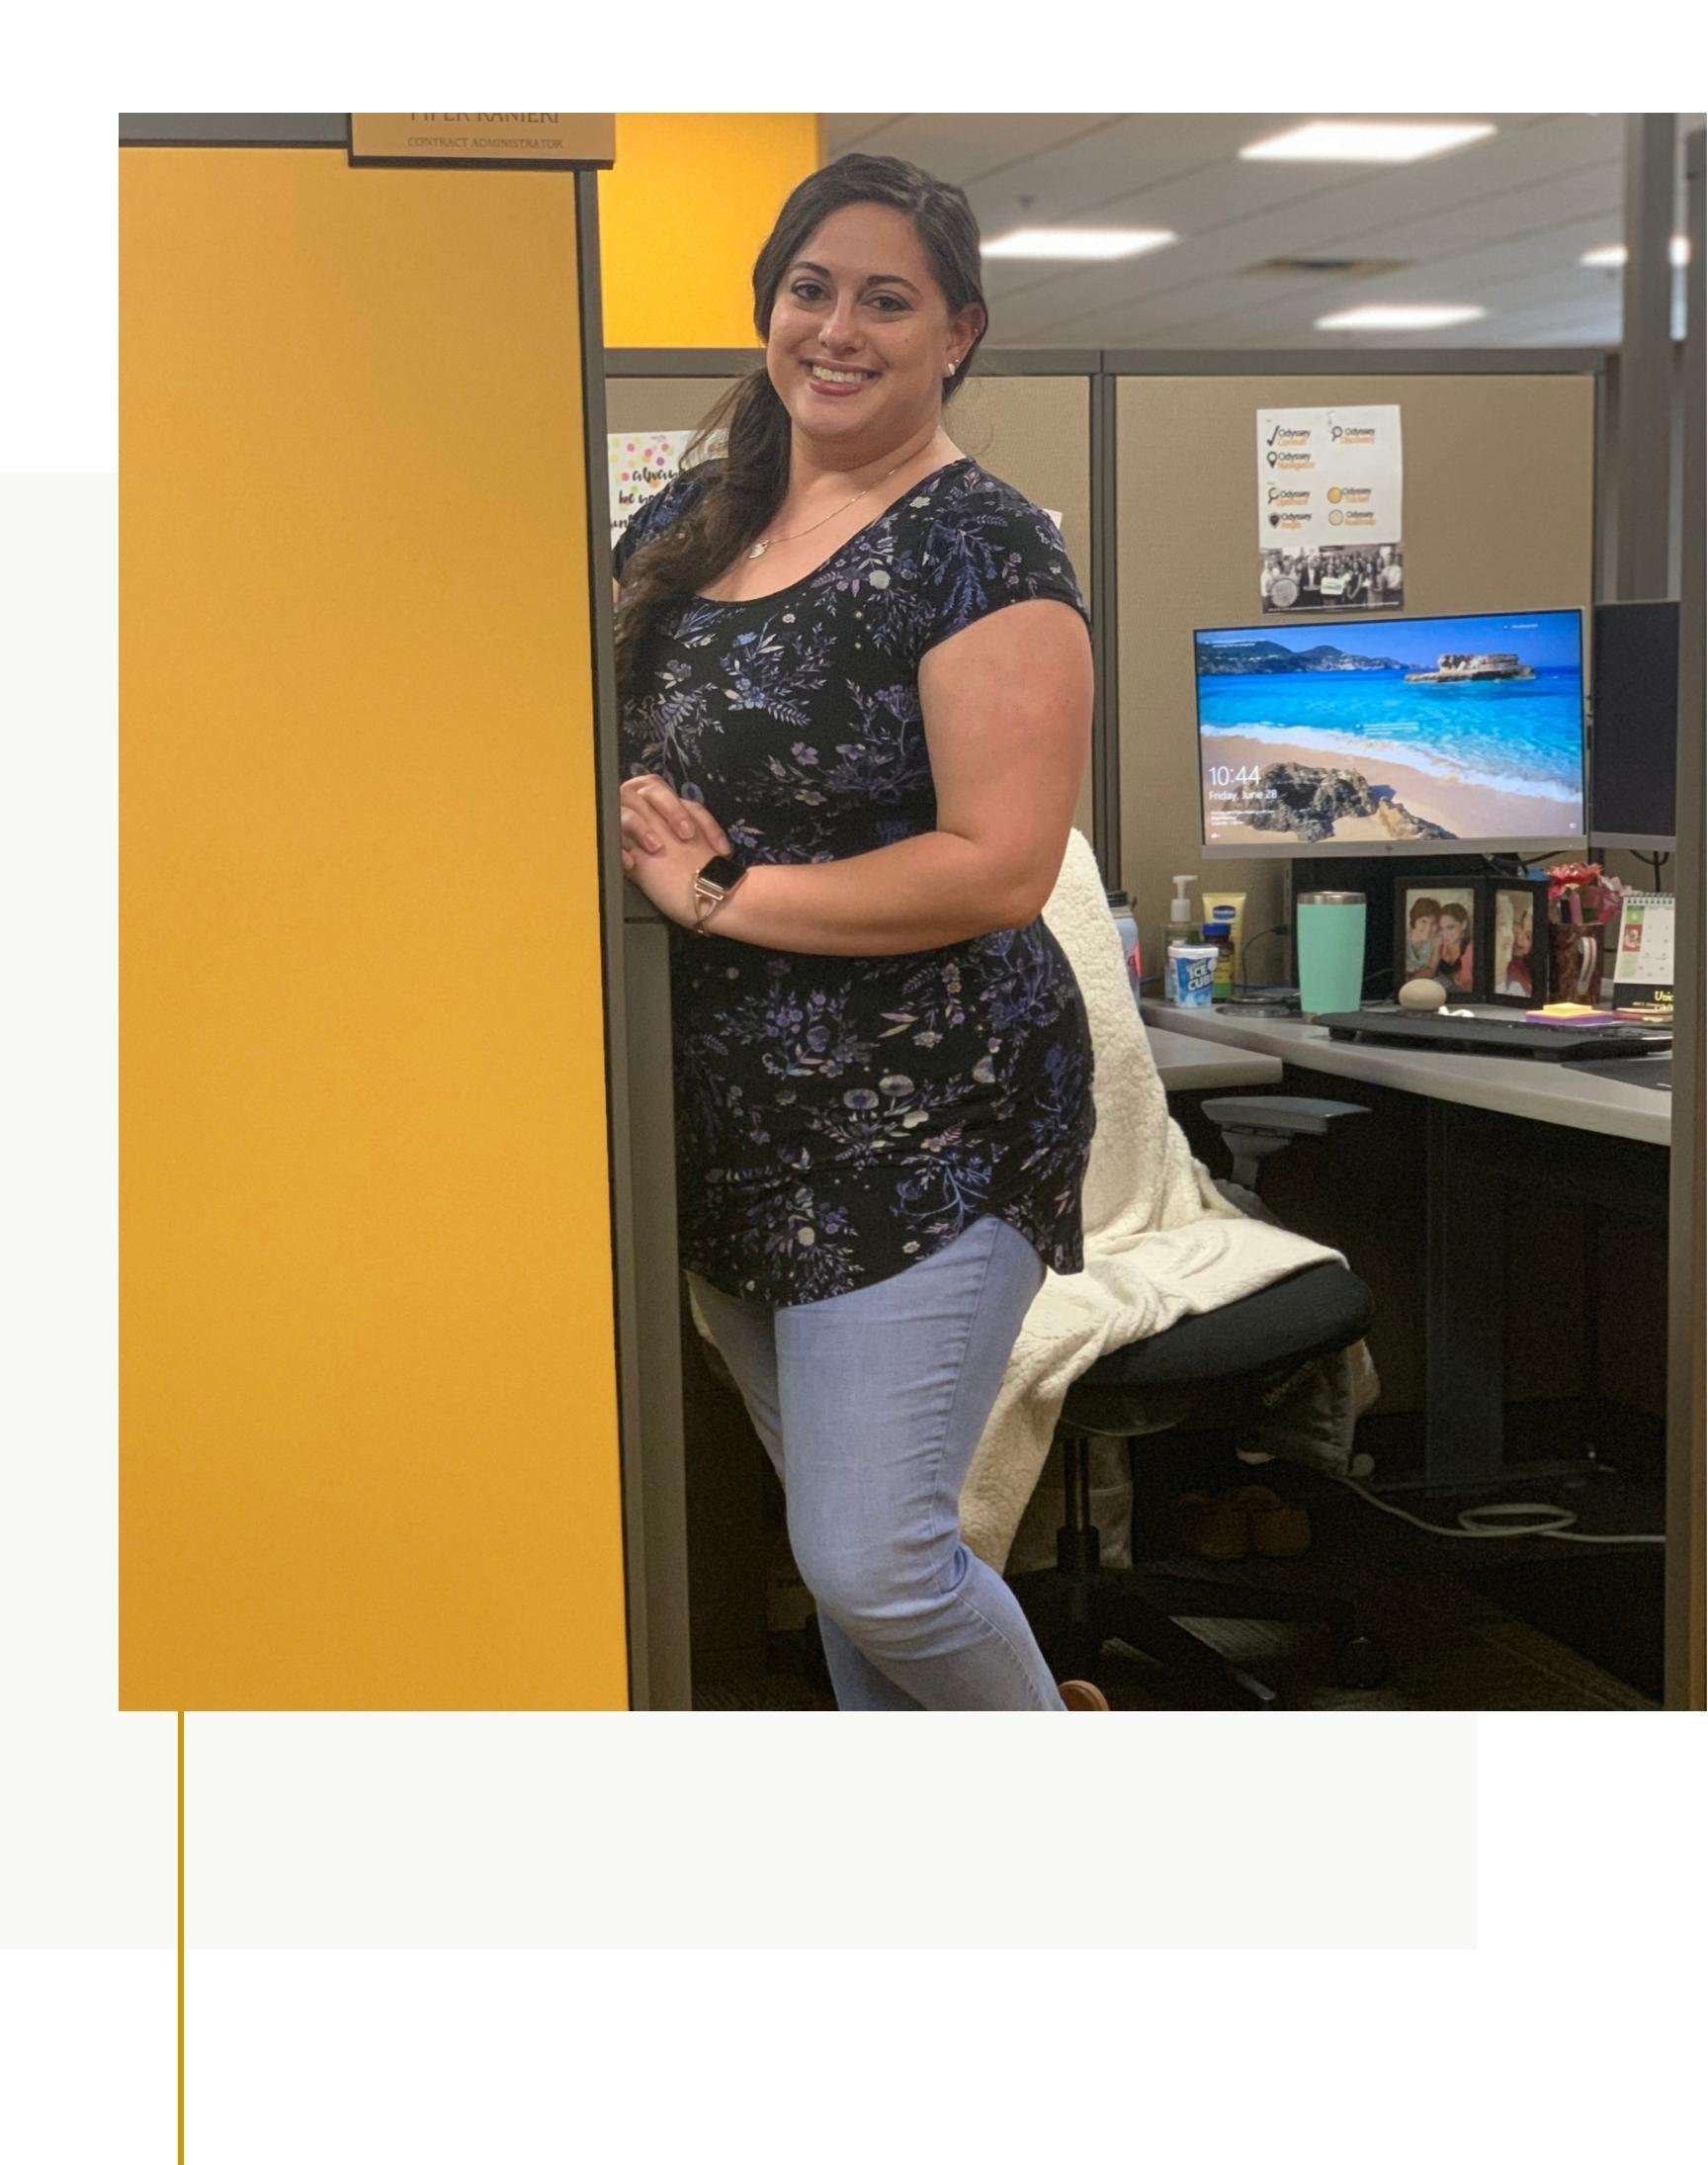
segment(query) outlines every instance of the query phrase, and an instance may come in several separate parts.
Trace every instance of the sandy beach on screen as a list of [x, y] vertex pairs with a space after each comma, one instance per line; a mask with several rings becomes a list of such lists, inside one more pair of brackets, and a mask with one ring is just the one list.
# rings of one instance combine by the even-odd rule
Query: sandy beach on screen
[[[1369, 785], [1388, 785], [1407, 812], [1447, 828], [1454, 836], [1545, 838], [1562, 832], [1564, 809], [1556, 798], [1453, 782], [1391, 758], [1327, 753], [1304, 747], [1294, 751], [1239, 735], [1218, 733], [1206, 742], [1205, 764], [1260, 767], [1290, 760], [1302, 766], [1354, 771]], [[1249, 842], [1254, 850], [1286, 846], [1296, 838], [1286, 832], [1252, 828], [1238, 822], [1216, 825], [1210, 837], [1218, 844]], [[1396, 834], [1379, 817], [1337, 820], [1334, 841], [1393, 840]]]

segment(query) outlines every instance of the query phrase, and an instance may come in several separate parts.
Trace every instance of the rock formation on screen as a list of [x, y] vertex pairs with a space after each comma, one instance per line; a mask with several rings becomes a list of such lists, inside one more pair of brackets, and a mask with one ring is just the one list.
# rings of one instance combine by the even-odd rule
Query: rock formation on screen
[[1352, 769], [1313, 767], [1292, 760], [1265, 765], [1256, 786], [1259, 805], [1242, 815], [1245, 823], [1256, 830], [1285, 832], [1310, 843], [1333, 840], [1338, 820], [1376, 819], [1390, 840], [1454, 839], [1449, 830], [1409, 812], [1388, 785], [1370, 785]]

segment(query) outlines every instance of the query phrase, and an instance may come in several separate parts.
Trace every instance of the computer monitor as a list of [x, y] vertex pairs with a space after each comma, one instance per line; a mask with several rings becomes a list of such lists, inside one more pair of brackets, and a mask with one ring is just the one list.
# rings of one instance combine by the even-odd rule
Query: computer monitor
[[1602, 845], [1664, 850], [1675, 847], [1675, 775], [1678, 685], [1679, 604], [1675, 599], [1601, 603], [1593, 613], [1590, 811], [1593, 840]]
[[1585, 845], [1582, 618], [1577, 610], [1203, 629], [1194, 633], [1202, 826], [1205, 856], [1369, 856], [1544, 851]]

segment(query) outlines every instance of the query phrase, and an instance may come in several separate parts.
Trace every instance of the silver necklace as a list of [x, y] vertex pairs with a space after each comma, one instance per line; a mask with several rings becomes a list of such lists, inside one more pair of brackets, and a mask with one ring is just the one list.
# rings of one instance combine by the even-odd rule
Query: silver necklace
[[755, 541], [746, 553], [749, 561], [757, 560], [765, 554], [773, 542], [787, 542], [807, 536], [847, 510], [887, 480], [908, 461], [903, 460], [835, 509], [811, 526], [786, 535], [775, 535]]

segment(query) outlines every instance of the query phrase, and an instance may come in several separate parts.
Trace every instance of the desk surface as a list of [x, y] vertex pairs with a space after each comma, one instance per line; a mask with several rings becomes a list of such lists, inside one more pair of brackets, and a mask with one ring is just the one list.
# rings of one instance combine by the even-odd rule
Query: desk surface
[[1271, 1054], [1250, 1051], [1234, 1044], [1219, 1043], [1147, 1024], [1147, 1037], [1165, 1091], [1230, 1088], [1255, 1084], [1270, 1085], [1282, 1082], [1282, 1061]]
[[1337, 1042], [1318, 1025], [1280, 1018], [1232, 1017], [1223, 1009], [1186, 1008], [1146, 996], [1140, 1006], [1149, 1028], [1197, 1038], [1211, 1044], [1267, 1054], [1297, 1068], [1336, 1075], [1446, 1101], [1549, 1123], [1667, 1147], [1670, 1140], [1670, 1095], [1604, 1077], [1576, 1074], [1572, 1065], [1512, 1057], [1421, 1052]]

